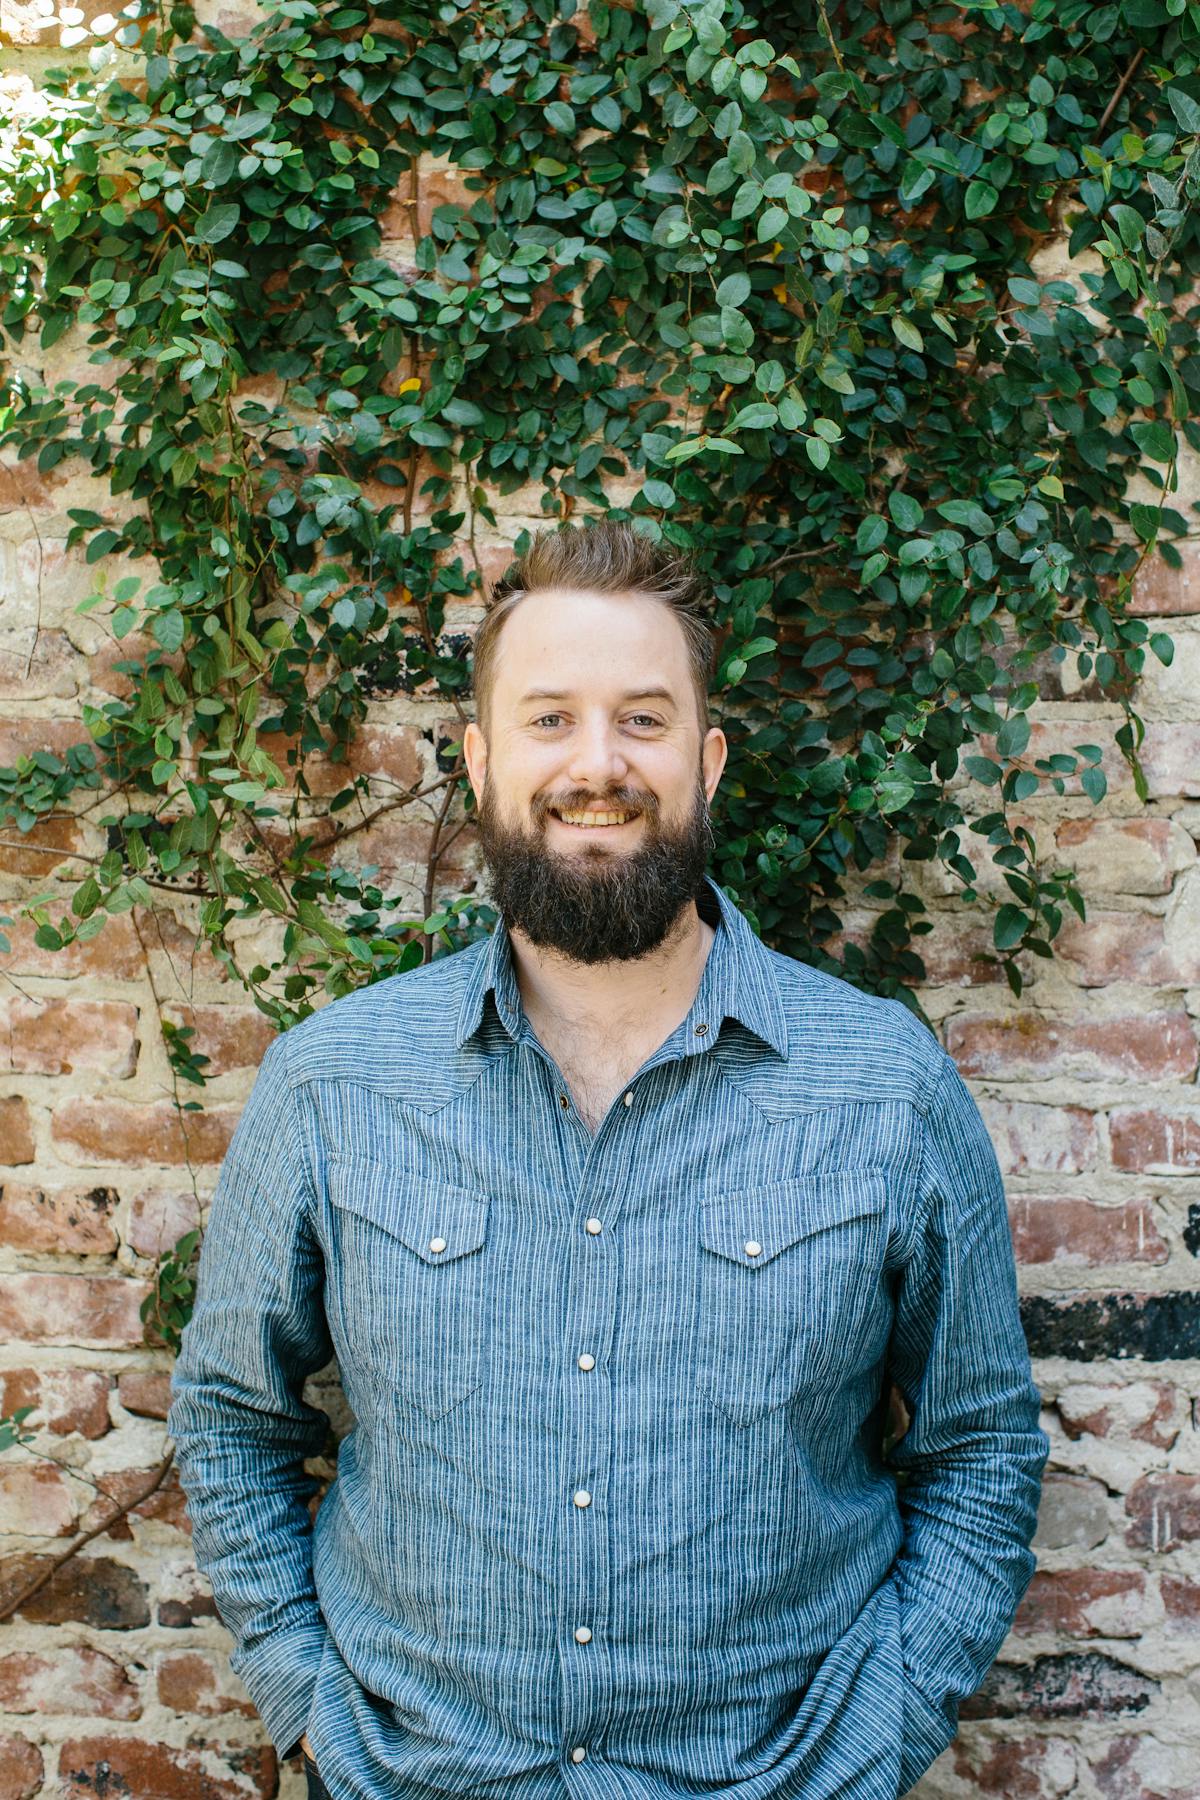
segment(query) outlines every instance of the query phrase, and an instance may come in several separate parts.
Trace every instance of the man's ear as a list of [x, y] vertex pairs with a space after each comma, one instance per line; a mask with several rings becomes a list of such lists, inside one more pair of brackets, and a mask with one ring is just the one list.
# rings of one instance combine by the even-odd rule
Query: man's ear
[[470, 721], [465, 727], [462, 746], [468, 774], [477, 806], [481, 804], [481, 800], [486, 772], [487, 754], [486, 741], [480, 728], [475, 721]]
[[718, 726], [707, 731], [702, 748], [701, 760], [706, 793], [711, 802], [727, 760], [728, 746], [724, 733]]

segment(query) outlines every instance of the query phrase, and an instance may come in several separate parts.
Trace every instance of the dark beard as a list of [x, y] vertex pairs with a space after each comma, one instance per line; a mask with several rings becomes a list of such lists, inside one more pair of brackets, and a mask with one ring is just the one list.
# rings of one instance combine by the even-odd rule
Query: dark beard
[[[528, 832], [497, 819], [494, 797], [486, 779], [478, 814], [479, 837], [491, 876], [491, 895], [506, 924], [523, 932], [533, 944], [559, 952], [574, 961], [589, 964], [636, 959], [656, 949], [700, 890], [714, 841], [707, 797], [698, 777], [692, 813], [678, 832], [662, 830], [655, 797], [624, 788], [602, 797], [614, 810], [637, 809], [645, 819], [645, 841], [630, 854], [589, 848], [584, 839], [576, 852], [552, 852], [545, 843], [550, 806], [543, 800], [535, 803], [535, 826]], [[595, 804], [597, 797], [572, 794], [555, 801], [568, 809]]]

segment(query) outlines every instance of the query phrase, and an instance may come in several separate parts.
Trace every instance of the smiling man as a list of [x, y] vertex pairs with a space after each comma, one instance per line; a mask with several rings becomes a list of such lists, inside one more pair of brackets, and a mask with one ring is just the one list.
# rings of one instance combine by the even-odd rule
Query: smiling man
[[[1046, 1439], [1020, 1324], [1001, 1173], [977, 1108], [950, 1058], [910, 1011], [769, 950], [706, 870], [726, 740], [707, 720], [713, 638], [695, 568], [624, 524], [541, 533], [496, 590], [475, 642], [476, 715], [463, 743], [499, 924], [489, 940], [333, 1002], [270, 1047], [221, 1170], [169, 1411], [200, 1566], [235, 1641], [232, 1659], [280, 1752], [304, 1751], [310, 1794], [340, 1800], [675, 1800], [896, 1800], [954, 1737], [959, 1703], [987, 1673], [1026, 1586]], [[304, 1378], [335, 1355], [355, 1421], [314, 1524], [304, 1459], [322, 1449], [329, 1420], [301, 1398]], [[892, 1383], [911, 1417], [900, 1443], [883, 1450]]]

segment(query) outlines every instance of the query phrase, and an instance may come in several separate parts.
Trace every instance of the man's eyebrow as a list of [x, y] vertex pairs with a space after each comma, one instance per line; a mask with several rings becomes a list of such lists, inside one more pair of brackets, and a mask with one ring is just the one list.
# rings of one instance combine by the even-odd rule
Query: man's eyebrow
[[[655, 698], [675, 704], [675, 696], [669, 688], [662, 686], [651, 686], [625, 692], [620, 698], [622, 704], [635, 700]], [[517, 704], [522, 706], [534, 700], [565, 700], [571, 697], [570, 692], [565, 690], [553, 690], [546, 688], [534, 688], [526, 691], [520, 698]]]

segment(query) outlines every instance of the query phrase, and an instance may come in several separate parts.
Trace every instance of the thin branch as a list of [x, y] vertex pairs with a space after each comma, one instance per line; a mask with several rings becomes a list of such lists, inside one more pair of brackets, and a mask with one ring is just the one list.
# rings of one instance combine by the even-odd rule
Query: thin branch
[[1138, 49], [1120, 80], [1099, 121], [1098, 132], [1103, 133], [1112, 115], [1145, 55], [1145, 45]]

